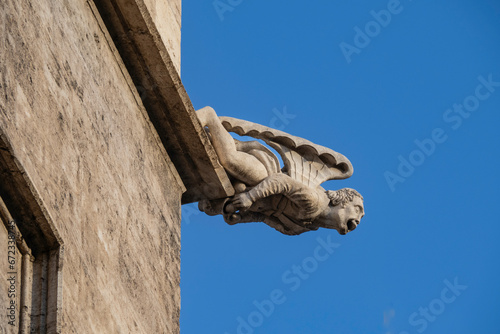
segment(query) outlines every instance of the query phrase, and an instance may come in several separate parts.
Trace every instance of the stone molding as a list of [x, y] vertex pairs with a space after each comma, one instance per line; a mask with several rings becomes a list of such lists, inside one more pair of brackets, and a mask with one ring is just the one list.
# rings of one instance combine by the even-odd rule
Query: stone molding
[[183, 204], [205, 199], [225, 198], [234, 194], [234, 190], [224, 169], [221, 165], [207, 135], [196, 117], [195, 111], [170, 55], [159, 33], [156, 25], [147, 6], [143, 0], [95, 0], [95, 4], [118, 51], [141, 97], [142, 101], [159, 136], [187, 189], [182, 198]]

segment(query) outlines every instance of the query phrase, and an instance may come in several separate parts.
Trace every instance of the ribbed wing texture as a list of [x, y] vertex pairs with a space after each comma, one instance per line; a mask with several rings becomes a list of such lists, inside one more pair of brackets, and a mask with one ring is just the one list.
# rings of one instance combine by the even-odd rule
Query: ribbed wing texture
[[326, 147], [315, 144], [305, 139], [291, 135], [285, 132], [277, 130], [251, 122], [229, 117], [219, 117], [226, 130], [232, 132], [236, 133], [241, 136], [248, 136], [262, 140], [277, 151], [282, 157], [284, 164], [283, 172], [304, 184], [315, 187], [328, 180], [345, 179], [351, 176], [353, 172], [353, 168], [350, 162], [345, 156]]

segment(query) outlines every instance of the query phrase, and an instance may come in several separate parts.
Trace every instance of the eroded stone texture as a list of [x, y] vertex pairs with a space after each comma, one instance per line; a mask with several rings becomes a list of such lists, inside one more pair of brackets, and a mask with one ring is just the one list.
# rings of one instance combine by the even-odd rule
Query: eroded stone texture
[[0, 2], [0, 37], [1, 43], [0, 76], [0, 129], [43, 201], [65, 244], [63, 278], [62, 333], [179, 333], [180, 283], [180, 198], [183, 186], [159, 140], [119, 57], [105, 37], [104, 30], [87, 2], [42, 0], [29, 2], [7, 0]]

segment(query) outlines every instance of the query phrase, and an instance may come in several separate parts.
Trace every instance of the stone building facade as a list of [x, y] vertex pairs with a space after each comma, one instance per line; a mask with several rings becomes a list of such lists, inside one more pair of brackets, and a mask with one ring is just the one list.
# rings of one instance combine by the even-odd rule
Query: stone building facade
[[180, 50], [181, 0], [47, 0], [27, 1], [5, 0], [0, 3], [0, 198], [0, 242], [2, 258], [0, 262], [0, 333], [179, 333], [180, 293], [180, 205], [204, 198], [231, 196], [233, 189], [194, 113], [193, 107], [180, 79]]

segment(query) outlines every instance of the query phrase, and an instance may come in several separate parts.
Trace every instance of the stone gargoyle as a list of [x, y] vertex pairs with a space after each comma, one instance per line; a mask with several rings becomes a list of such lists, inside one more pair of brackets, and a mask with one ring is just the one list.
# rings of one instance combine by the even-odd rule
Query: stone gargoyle
[[[352, 175], [353, 169], [349, 160], [344, 156], [330, 149], [281, 131], [243, 120], [227, 117], [219, 117], [211, 107], [206, 107], [197, 111], [198, 118], [207, 132], [221, 164], [229, 175], [236, 194], [231, 197], [215, 200], [203, 200], [199, 202], [199, 209], [209, 215], [222, 215], [227, 223], [231, 225], [250, 222], [263, 222], [285, 235], [296, 235], [322, 227], [336, 230], [343, 235], [355, 229], [364, 215], [363, 197], [354, 189], [346, 188], [334, 191], [323, 189], [320, 184], [328, 180], [345, 179]], [[257, 141], [240, 141], [232, 137], [228, 132], [233, 132], [241, 136], [249, 136], [263, 141], [280, 154], [284, 165], [282, 169], [277, 156], [269, 149]]]

